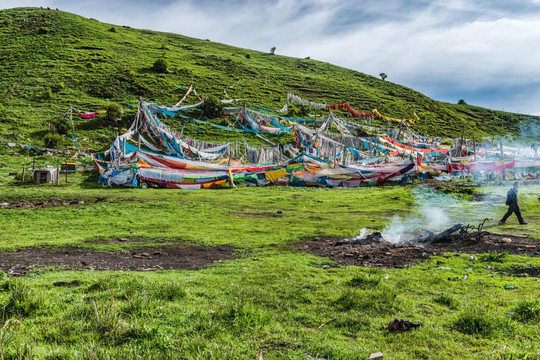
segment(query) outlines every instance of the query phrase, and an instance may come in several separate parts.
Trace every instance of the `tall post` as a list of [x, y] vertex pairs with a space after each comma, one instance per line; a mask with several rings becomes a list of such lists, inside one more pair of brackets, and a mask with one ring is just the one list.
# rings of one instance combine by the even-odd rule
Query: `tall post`
[[23, 165], [22, 176], [22, 184], [24, 184], [25, 180], [26, 171], [26, 167], [24, 166]]
[[66, 159], [65, 164], [65, 182], [67, 185], [68, 181], [68, 162]]
[[463, 127], [461, 136], [460, 140], [459, 153], [458, 157], [461, 157], [462, 155], [463, 142], [464, 136], [464, 129]]
[[473, 152], [474, 160], [476, 163], [477, 159], [476, 148], [476, 143], [475, 136], [473, 133]]
[[260, 164], [262, 156], [263, 148], [261, 144], [260, 147], [260, 148], [257, 160], [257, 164]]
[[398, 141], [400, 138], [400, 137], [402, 130], [403, 118], [400, 122], [399, 131], [396, 138]]
[[[504, 157], [503, 144], [502, 137], [500, 140], [500, 155], [503, 162], [504, 162]], [[506, 172], [507, 171], [503, 170], [502, 175], [503, 180], [506, 180]]]
[[59, 182], [60, 172], [59, 160], [57, 158], [57, 164], [56, 181], [56, 186], [59, 186]]

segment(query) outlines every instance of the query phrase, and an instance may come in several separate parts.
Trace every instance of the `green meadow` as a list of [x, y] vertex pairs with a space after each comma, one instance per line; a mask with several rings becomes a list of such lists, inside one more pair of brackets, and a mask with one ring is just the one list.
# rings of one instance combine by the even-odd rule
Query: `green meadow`
[[[317, 237], [348, 237], [357, 235], [362, 227], [382, 231], [394, 215], [413, 216], [419, 211], [421, 194], [435, 192], [428, 188], [404, 186], [328, 190], [324, 189], [273, 187], [186, 191], [155, 189], [99, 188], [95, 172], [78, 172], [60, 181], [60, 186], [20, 184], [20, 178], [3, 178], [0, 187], [2, 200], [11, 204], [44, 201], [66, 202], [73, 205], [29, 208], [0, 208], [0, 248], [5, 251], [69, 246], [107, 251], [125, 251], [171, 244], [224, 245], [234, 247], [235, 257], [199, 270], [125, 271], [68, 271], [52, 266], [35, 267], [23, 278], [0, 275], [0, 301], [3, 325], [0, 330], [0, 359], [257, 359], [362, 359], [379, 350], [389, 359], [536, 359], [540, 357], [540, 311], [538, 278], [511, 276], [511, 270], [540, 266], [538, 257], [488, 255], [472, 262], [465, 254], [433, 257], [402, 269], [367, 268], [339, 265], [302, 251], [301, 240]], [[539, 185], [523, 186], [520, 195], [522, 211], [529, 224], [521, 228], [513, 218], [504, 227], [495, 225], [506, 209], [503, 201], [476, 201], [470, 193], [437, 194], [447, 201], [440, 204], [453, 219], [479, 223], [490, 213], [489, 230], [527, 235], [540, 240], [540, 216]], [[424, 323], [419, 329], [401, 333], [390, 333], [385, 326], [396, 317]], [[503, 198], [510, 183], [473, 189], [488, 199]], [[20, 164], [33, 159], [21, 156], [5, 163], [0, 172], [16, 171]], [[142, 242], [111, 243], [96, 241], [116, 238], [143, 238]], [[278, 217], [241, 217], [234, 213], [271, 214], [280, 212]], [[78, 287], [56, 287], [53, 282], [78, 280]], [[459, 277], [459, 281], [449, 282], [448, 277]]]

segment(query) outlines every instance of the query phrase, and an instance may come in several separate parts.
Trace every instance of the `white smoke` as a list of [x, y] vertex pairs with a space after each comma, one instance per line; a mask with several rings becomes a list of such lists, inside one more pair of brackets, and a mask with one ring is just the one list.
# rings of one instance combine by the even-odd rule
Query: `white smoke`
[[400, 243], [407, 242], [416, 237], [420, 236], [427, 231], [435, 232], [443, 230], [457, 223], [450, 214], [450, 210], [458, 206], [460, 202], [455, 198], [451, 196], [437, 193], [430, 188], [424, 187], [418, 187], [412, 191], [415, 205], [418, 209], [417, 213], [403, 218], [397, 215], [393, 217], [390, 223], [382, 232], [383, 237], [386, 241], [394, 243]]
[[368, 230], [364, 227], [363, 227], [360, 232], [360, 234], [356, 236], [356, 237], [352, 239], [354, 240], [358, 240], [363, 239], [368, 235]]

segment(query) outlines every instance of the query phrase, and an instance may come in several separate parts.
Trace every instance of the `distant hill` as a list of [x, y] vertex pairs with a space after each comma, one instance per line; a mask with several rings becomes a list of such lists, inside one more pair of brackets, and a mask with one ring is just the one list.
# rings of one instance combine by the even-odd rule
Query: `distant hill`
[[[451, 104], [435, 101], [412, 89], [362, 73], [308, 58], [302, 59], [270, 54], [177, 35], [108, 24], [65, 12], [36, 8], [19, 8], [0, 11], [0, 137], [14, 141], [23, 140], [39, 144], [51, 120], [58, 119], [69, 106], [92, 111], [102, 109], [112, 101], [127, 105], [136, 105], [139, 97], [162, 104], [174, 104], [185, 92], [192, 80], [198, 92], [224, 98], [224, 87], [231, 98], [244, 98], [249, 102], [273, 109], [280, 108], [285, 104], [287, 91], [317, 102], [330, 103], [348, 103], [357, 110], [368, 112], [374, 109], [387, 116], [398, 118], [412, 118], [416, 112], [420, 120], [415, 123], [417, 129], [428, 134], [442, 136], [460, 136], [463, 130], [466, 136], [486, 136], [518, 131], [520, 122], [529, 116], [486, 109], [465, 104]], [[105, 147], [117, 131], [103, 117], [77, 123], [77, 132], [84, 147]], [[159, 73], [153, 69], [154, 62], [161, 57], [167, 59], [169, 72]], [[124, 127], [134, 111], [126, 113]]]

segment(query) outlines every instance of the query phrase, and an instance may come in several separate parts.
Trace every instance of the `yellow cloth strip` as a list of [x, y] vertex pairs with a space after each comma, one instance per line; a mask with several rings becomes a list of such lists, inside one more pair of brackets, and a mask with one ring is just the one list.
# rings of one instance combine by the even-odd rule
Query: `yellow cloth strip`
[[414, 124], [414, 120], [412, 119], [401, 119], [393, 118], [380, 114], [377, 109], [373, 109], [372, 112], [375, 115], [379, 118], [383, 119], [384, 120], [388, 120], [397, 122], [401, 122], [403, 120], [404, 122], [408, 122], [412, 124]]
[[270, 181], [278, 179], [286, 176], [287, 174], [286, 169], [282, 169], [278, 170], [272, 171], [265, 173], [265, 176], [266, 180]]
[[214, 181], [209, 183], [205, 183], [201, 184], [202, 188], [210, 188], [216, 186], [221, 186], [226, 184], [227, 180], [217, 180], [219, 181]]
[[228, 171], [230, 179], [231, 186], [234, 186], [233, 174], [231, 168], [229, 168]]

